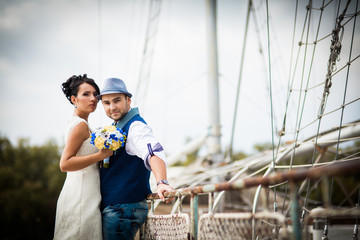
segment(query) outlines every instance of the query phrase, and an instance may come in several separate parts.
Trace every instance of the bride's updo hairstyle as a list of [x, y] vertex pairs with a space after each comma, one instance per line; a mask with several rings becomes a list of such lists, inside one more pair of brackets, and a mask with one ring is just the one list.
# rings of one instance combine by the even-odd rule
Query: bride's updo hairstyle
[[99, 96], [100, 90], [98, 86], [93, 79], [90, 78], [89, 79], [85, 73], [84, 75], [80, 76], [82, 75], [76, 76], [74, 75], [67, 80], [66, 82], [62, 83], [62, 85], [61, 87], [64, 94], [71, 104], [73, 104], [71, 100], [71, 96], [73, 96], [77, 97], [79, 86], [83, 83], [87, 83], [93, 86]]

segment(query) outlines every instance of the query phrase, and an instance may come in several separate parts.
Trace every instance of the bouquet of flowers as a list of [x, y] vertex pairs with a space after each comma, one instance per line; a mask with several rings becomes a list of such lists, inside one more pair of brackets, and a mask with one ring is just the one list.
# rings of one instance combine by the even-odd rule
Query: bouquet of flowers
[[[122, 129], [118, 128], [115, 126], [105, 126], [103, 127], [98, 127], [91, 135], [91, 139], [90, 143], [94, 145], [99, 149], [109, 149], [115, 151], [124, 145], [126, 138], [126, 134]], [[107, 158], [103, 160], [103, 167], [108, 168], [109, 166], [109, 158]]]

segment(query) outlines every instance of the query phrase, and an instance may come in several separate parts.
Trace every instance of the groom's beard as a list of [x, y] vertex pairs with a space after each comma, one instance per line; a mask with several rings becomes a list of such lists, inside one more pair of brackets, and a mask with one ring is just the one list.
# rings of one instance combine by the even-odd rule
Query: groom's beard
[[109, 112], [110, 114], [111, 115], [107, 115], [116, 122], [117, 122], [127, 115], [131, 108], [129, 103], [126, 103], [125, 106], [116, 107], [114, 110]]
[[123, 118], [127, 113], [128, 112], [124, 113], [116, 112], [117, 113], [112, 113], [110, 114], [110, 118], [111, 118], [116, 122], [117, 122]]
[[126, 111], [120, 111], [122, 110], [115, 111], [110, 113], [110, 118], [111, 118], [116, 122], [120, 121], [122, 118], [126, 116], [130, 109], [130, 107], [128, 107], [124, 110]]

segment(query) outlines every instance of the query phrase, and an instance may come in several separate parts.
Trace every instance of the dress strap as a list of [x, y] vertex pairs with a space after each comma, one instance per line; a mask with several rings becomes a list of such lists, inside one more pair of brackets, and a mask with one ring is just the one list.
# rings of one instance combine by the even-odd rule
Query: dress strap
[[68, 131], [69, 133], [72, 129], [74, 127], [80, 123], [81, 122], [85, 122], [87, 124], [90, 135], [92, 132], [92, 131], [87, 121], [84, 119], [74, 114], [75, 115], [72, 115], [69, 121], [68, 127]]

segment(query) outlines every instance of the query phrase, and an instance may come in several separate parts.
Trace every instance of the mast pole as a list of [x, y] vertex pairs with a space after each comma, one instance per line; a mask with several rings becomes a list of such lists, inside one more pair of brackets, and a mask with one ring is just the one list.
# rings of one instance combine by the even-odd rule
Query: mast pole
[[209, 107], [210, 127], [209, 138], [208, 136], [207, 144], [209, 153], [212, 157], [213, 164], [215, 165], [222, 161], [221, 150], [221, 144], [220, 140], [221, 134], [220, 118], [219, 95], [218, 65], [217, 42], [217, 28], [216, 21], [217, 17], [216, 12], [216, 0], [206, 0], [207, 10], [207, 37], [208, 41], [207, 46], [208, 60], [208, 93], [209, 101], [208, 99]]
[[[220, 140], [221, 136], [220, 113], [219, 94], [218, 66], [217, 41], [217, 27], [216, 0], [206, 0], [207, 10], [207, 48], [208, 57], [207, 55], [208, 67], [208, 97], [210, 124], [209, 135], [207, 139], [208, 154], [211, 158], [211, 167], [214, 168], [218, 167], [221, 162], [223, 162], [223, 157], [221, 149], [221, 144]], [[221, 199], [218, 204], [217, 209], [214, 209], [214, 212], [218, 211], [222, 212], [224, 208], [224, 198]], [[221, 182], [225, 179], [219, 176], [216, 176], [211, 179], [212, 182]], [[219, 194], [215, 192], [214, 197], [215, 197]]]

